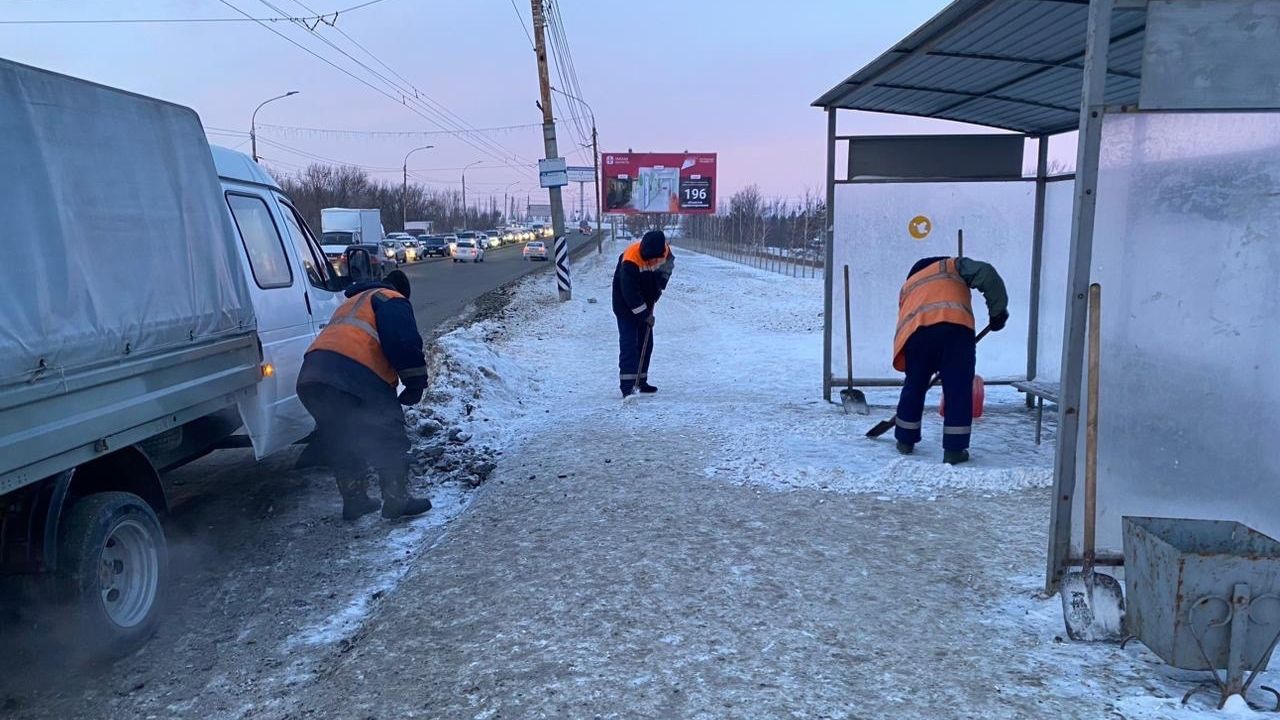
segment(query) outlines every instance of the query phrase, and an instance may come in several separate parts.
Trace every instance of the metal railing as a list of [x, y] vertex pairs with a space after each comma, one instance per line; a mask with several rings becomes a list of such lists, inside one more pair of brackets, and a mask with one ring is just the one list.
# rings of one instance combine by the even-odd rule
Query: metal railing
[[811, 243], [806, 246], [780, 247], [761, 244], [748, 244], [732, 242], [724, 238], [681, 237], [672, 241], [673, 245], [772, 272], [792, 277], [813, 278], [821, 276], [825, 249], [819, 243]]

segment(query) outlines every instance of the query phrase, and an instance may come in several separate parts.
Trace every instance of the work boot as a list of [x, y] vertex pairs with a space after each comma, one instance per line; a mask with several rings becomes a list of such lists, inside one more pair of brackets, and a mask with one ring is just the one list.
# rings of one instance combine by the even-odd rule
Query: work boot
[[914, 451], [914, 444], [901, 441], [897, 441], [896, 446], [899, 453], [905, 455], [911, 455]]
[[366, 493], [362, 493], [358, 495], [348, 496], [343, 498], [343, 509], [342, 514], [344, 521], [353, 522], [363, 516], [378, 510], [381, 506], [380, 502], [371, 498]]
[[954, 465], [960, 464], [969, 461], [970, 457], [967, 449], [965, 450], [944, 450], [943, 460], [945, 464]]
[[416, 516], [428, 512], [432, 507], [431, 501], [426, 498], [417, 498], [406, 494], [402, 497], [387, 499], [382, 503], [382, 517], [386, 519], [393, 519]]
[[658, 388], [649, 384], [646, 382], [641, 382], [638, 386], [640, 393], [649, 394], [656, 393], [658, 390]]

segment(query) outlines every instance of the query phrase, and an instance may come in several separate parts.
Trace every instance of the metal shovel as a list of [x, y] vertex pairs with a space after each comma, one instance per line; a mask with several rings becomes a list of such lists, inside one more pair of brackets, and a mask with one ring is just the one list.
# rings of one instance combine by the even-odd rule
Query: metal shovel
[[867, 400], [863, 392], [853, 387], [851, 336], [851, 315], [849, 273], [849, 268], [847, 264], [843, 266], [846, 336], [847, 387], [840, 391], [841, 403], [845, 415], [853, 412], [862, 415], [870, 414]]
[[1097, 495], [1097, 456], [1100, 335], [1100, 285], [1094, 282], [1089, 289], [1088, 376], [1087, 393], [1085, 484], [1082, 571], [1069, 573], [1063, 580], [1060, 591], [1067, 634], [1074, 641], [1117, 641], [1122, 638], [1125, 607], [1123, 592], [1119, 582], [1111, 575], [1095, 573], [1095, 534]]

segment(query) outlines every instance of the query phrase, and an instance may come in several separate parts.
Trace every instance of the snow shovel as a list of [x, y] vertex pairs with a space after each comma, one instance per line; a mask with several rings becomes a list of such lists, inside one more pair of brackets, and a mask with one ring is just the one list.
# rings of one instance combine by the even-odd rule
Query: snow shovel
[[636, 373], [636, 380], [631, 393], [623, 399], [625, 401], [639, 394], [640, 375], [644, 367], [644, 358], [649, 346], [652, 330], [652, 325], [648, 325], [646, 330], [640, 353], [640, 359], [637, 366]]
[[849, 268], [847, 264], [843, 266], [844, 284], [845, 316], [846, 334], [847, 387], [840, 391], [841, 403], [845, 414], [852, 412], [862, 415], [866, 415], [870, 412], [867, 400], [863, 392], [853, 387], [851, 336], [851, 322]]
[[1097, 492], [1097, 446], [1098, 424], [1100, 285], [1094, 282], [1089, 290], [1088, 370], [1085, 460], [1085, 484], [1082, 571], [1069, 573], [1063, 580], [1060, 591], [1067, 634], [1073, 641], [1117, 641], [1122, 638], [1125, 606], [1121, 585], [1111, 575], [1095, 573], [1095, 535]]
[[[896, 423], [896, 413], [894, 416], [877, 424], [865, 433], [865, 436], [873, 439], [878, 438], [886, 433], [894, 427]], [[983, 339], [991, 330], [990, 324], [975, 337], [975, 345]], [[929, 387], [933, 387], [941, 381], [941, 373], [936, 373], [930, 382]]]

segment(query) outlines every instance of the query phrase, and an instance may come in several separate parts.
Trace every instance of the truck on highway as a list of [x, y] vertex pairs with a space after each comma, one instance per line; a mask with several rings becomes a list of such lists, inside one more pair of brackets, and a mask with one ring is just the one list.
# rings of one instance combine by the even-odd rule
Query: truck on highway
[[0, 214], [11, 237], [41, 238], [39, 243], [8, 254], [0, 320], [0, 591], [60, 612], [57, 635], [95, 656], [123, 655], [145, 642], [161, 619], [169, 571], [162, 518], [168, 508], [165, 472], [220, 448], [250, 446], [259, 459], [308, 437], [314, 425], [294, 392], [303, 354], [342, 300], [345, 279], [337, 277], [291, 201], [261, 168], [240, 152], [210, 147], [194, 110], [0, 59], [0, 106], [14, 111], [0, 114], [0, 173], [11, 180], [0, 195]]
[[434, 221], [426, 220], [419, 221], [409, 221], [405, 223], [404, 231], [416, 238], [420, 238], [425, 235], [431, 235]]
[[332, 264], [337, 264], [349, 246], [380, 242], [385, 236], [379, 209], [323, 208], [321, 214], [322, 248]]

